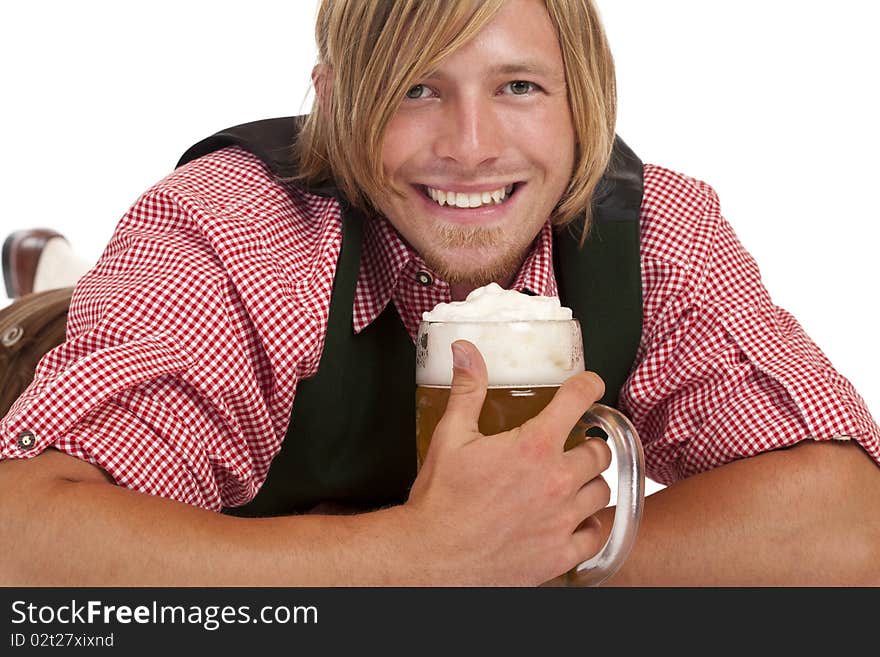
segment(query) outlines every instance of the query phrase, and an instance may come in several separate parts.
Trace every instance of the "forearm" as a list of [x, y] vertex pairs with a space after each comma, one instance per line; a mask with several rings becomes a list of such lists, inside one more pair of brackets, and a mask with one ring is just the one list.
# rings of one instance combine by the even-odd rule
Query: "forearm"
[[415, 550], [413, 532], [404, 531], [406, 509], [398, 507], [356, 516], [306, 516], [248, 519], [226, 516], [172, 501], [137, 493], [101, 481], [19, 479], [13, 468], [25, 463], [4, 463], [0, 525], [0, 583], [7, 585], [378, 585], [418, 582], [431, 573], [414, 569], [418, 559], [406, 557]]
[[[648, 498], [637, 544], [622, 570], [608, 583], [612, 585], [669, 586], [880, 585], [880, 470], [855, 443], [804, 443], [796, 447], [738, 461], [674, 484]], [[610, 529], [612, 509], [599, 512], [606, 533]]]

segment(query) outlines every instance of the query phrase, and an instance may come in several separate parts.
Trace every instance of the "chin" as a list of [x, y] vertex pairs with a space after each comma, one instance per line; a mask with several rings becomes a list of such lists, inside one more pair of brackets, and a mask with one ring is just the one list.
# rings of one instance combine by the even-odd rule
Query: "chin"
[[459, 250], [455, 257], [442, 253], [423, 254], [426, 263], [430, 269], [446, 282], [452, 285], [466, 284], [475, 288], [494, 282], [503, 285], [511, 280], [521, 266], [525, 254], [521, 250], [489, 254], [484, 251], [476, 251], [473, 256], [462, 258]]

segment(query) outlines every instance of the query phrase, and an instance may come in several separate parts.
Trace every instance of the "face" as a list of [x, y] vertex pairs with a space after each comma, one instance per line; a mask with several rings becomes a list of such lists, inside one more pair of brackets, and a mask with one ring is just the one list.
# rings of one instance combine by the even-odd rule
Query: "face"
[[461, 290], [495, 281], [505, 285], [516, 274], [532, 242], [567, 188], [575, 156], [575, 137], [567, 98], [562, 55], [551, 20], [542, 0], [509, 0], [491, 22], [471, 41], [444, 60], [407, 93], [386, 131], [382, 158], [385, 173], [403, 197], [390, 195], [378, 204], [389, 221], [435, 272]]

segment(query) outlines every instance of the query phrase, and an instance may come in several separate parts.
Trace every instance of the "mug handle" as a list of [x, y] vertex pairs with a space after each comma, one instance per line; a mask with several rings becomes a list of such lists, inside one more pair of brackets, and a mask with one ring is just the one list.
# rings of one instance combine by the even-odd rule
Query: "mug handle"
[[620, 568], [632, 549], [640, 523], [644, 502], [645, 479], [643, 449], [636, 430], [627, 418], [617, 410], [601, 404], [595, 404], [584, 414], [577, 427], [585, 430], [597, 426], [608, 434], [618, 463], [618, 493], [613, 525], [608, 539], [600, 551], [593, 557], [581, 563], [567, 575], [567, 585], [572, 586], [597, 586], [609, 578]]

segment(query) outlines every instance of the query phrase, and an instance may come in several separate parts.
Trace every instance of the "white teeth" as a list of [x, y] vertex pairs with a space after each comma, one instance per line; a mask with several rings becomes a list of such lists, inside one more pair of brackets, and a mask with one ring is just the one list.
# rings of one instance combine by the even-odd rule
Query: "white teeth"
[[448, 205], [460, 208], [477, 208], [491, 204], [499, 204], [505, 200], [513, 191], [514, 185], [513, 184], [491, 191], [476, 193], [466, 193], [440, 190], [435, 188], [426, 187], [427, 194], [436, 202], [441, 206]]

